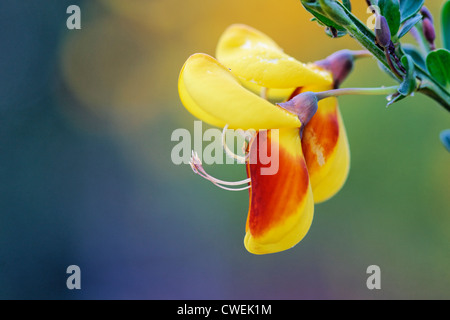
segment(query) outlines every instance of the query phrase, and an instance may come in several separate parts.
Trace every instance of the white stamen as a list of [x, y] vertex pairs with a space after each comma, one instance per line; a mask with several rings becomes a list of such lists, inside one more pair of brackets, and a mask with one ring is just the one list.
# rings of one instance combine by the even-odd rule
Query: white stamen
[[189, 163], [193, 171], [197, 174], [213, 183], [215, 185], [223, 189], [231, 191], [240, 191], [245, 190], [250, 188], [251, 186], [249, 185], [245, 187], [237, 188], [229, 188], [222, 185], [233, 186], [238, 186], [244, 184], [248, 184], [252, 181], [250, 178], [239, 181], [233, 182], [224, 181], [219, 179], [215, 178], [207, 173], [204, 169], [201, 161], [196, 152], [192, 151], [192, 156]]
[[[249, 155], [246, 150], [248, 145], [251, 142], [247, 141], [248, 136], [241, 132], [241, 130], [237, 131], [245, 141], [244, 144], [243, 149], [242, 149], [245, 154], [245, 156], [241, 156], [234, 154], [234, 152], [229, 149], [226, 143], [226, 131], [228, 128], [228, 123], [224, 128], [222, 132], [222, 145], [225, 152], [229, 157], [235, 159], [238, 163], [243, 164], [245, 164], [246, 160], [248, 159]], [[254, 137], [253, 135], [251, 139], [255, 138]]]

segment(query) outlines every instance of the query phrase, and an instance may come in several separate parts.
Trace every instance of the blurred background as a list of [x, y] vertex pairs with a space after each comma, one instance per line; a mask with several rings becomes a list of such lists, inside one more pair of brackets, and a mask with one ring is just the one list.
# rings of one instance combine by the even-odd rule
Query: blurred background
[[[214, 55], [217, 39], [231, 23], [245, 23], [265, 32], [280, 44], [286, 52], [304, 62], [319, 60], [339, 49], [360, 47], [349, 37], [330, 39], [296, 0], [184, 0], [94, 0], [24, 1], [2, 0], [0, 4], [0, 191], [0, 299], [450, 299], [450, 155], [439, 142], [439, 132], [450, 127], [450, 115], [433, 101], [421, 95], [406, 99], [386, 109], [384, 97], [341, 97], [340, 103], [352, 151], [352, 167], [347, 183], [337, 196], [316, 207], [313, 224], [306, 238], [293, 249], [273, 255], [258, 256], [248, 253], [243, 246], [248, 200], [248, 192], [232, 193], [216, 188], [193, 173], [188, 165], [174, 166], [170, 157], [172, 148], [171, 133], [178, 128], [185, 128], [192, 132], [195, 119], [182, 107], [177, 90], [178, 73], [188, 56], [199, 51]], [[379, 70], [373, 59], [360, 60], [343, 87], [393, 85], [392, 81]], [[243, 165], [221, 165], [207, 168], [212, 174], [227, 180], [237, 180], [246, 177]], [[366, 270], [371, 264], [381, 267], [381, 290], [368, 291]], [[81, 30], [68, 30], [66, 8], [73, 3], [81, 8]], [[81, 290], [68, 290], [66, 269], [70, 264], [81, 267]], [[354, 10], [363, 21], [369, 18], [364, 1], [353, 0]], [[427, 4], [439, 26], [438, 11], [443, 2], [427, 0]]]

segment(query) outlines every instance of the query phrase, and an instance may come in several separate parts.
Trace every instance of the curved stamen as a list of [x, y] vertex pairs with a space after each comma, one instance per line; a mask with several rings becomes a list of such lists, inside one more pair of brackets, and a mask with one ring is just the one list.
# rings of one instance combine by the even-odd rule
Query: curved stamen
[[250, 189], [251, 187], [250, 185], [245, 187], [239, 188], [231, 188], [225, 187], [221, 185], [216, 184], [214, 183], [216, 186], [222, 189], [229, 191], [242, 191]]
[[192, 156], [189, 163], [193, 171], [205, 179], [210, 181], [215, 185], [223, 189], [231, 191], [240, 191], [245, 190], [250, 188], [251, 186], [249, 185], [245, 187], [237, 188], [229, 188], [222, 185], [233, 186], [238, 186], [244, 184], [248, 184], [252, 181], [250, 178], [239, 181], [233, 182], [225, 181], [215, 178], [207, 173], [204, 169], [201, 161], [196, 152], [192, 151]]
[[226, 143], [226, 131], [228, 128], [228, 123], [224, 128], [222, 132], [222, 145], [225, 152], [229, 157], [235, 159], [238, 163], [243, 164], [244, 164], [247, 158], [247, 156], [241, 156], [234, 154], [234, 152], [229, 149]]
[[226, 131], [228, 128], [228, 123], [224, 128], [222, 132], [222, 145], [225, 152], [229, 157], [235, 159], [238, 163], [243, 164], [247, 162], [245, 161], [249, 158], [248, 146], [253, 140], [256, 136], [256, 133], [251, 133], [249, 137], [249, 135], [248, 131], [244, 133], [243, 130], [237, 130], [236, 132], [240, 134], [240, 135], [244, 140], [244, 144], [242, 148], [242, 152], [246, 155], [245, 156], [241, 156], [234, 154], [234, 152], [229, 149], [226, 143]]
[[252, 130], [247, 130], [244, 134], [243, 130], [237, 130], [237, 131], [244, 140], [244, 144], [242, 148], [242, 152], [246, 155], [245, 156], [246, 161], [249, 157], [250, 156], [248, 148], [252, 143], [256, 137], [257, 136], [257, 132], [255, 130], [251, 129]]

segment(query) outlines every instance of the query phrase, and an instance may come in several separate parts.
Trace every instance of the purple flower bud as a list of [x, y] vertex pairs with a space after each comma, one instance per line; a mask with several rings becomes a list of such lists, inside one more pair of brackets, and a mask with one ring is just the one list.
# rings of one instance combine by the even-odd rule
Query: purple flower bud
[[291, 99], [286, 102], [277, 104], [281, 107], [288, 111], [293, 113], [297, 115], [302, 124], [300, 133], [302, 134], [304, 128], [310, 121], [317, 111], [318, 107], [318, 99], [315, 93], [311, 92], [305, 92], [299, 94], [295, 96]]
[[435, 29], [431, 20], [427, 18], [424, 18], [423, 23], [423, 32], [426, 39], [429, 43], [431, 46], [432, 50], [434, 50], [434, 42], [436, 37], [435, 30]]
[[424, 18], [428, 18], [431, 22], [432, 24], [433, 22], [433, 17], [430, 11], [424, 6], [423, 6], [420, 11], [421, 13]]
[[346, 79], [350, 72], [352, 71], [354, 62], [354, 54], [349, 50], [342, 50], [337, 52], [336, 52], [329, 56], [325, 59], [320, 61], [315, 62], [314, 64], [322, 68], [331, 72], [333, 77], [334, 88], [338, 88], [342, 82]]
[[376, 38], [378, 45], [379, 45], [384, 48], [388, 47], [391, 41], [391, 35], [388, 23], [384, 16], [378, 14], [376, 18], [377, 20], [375, 31]]

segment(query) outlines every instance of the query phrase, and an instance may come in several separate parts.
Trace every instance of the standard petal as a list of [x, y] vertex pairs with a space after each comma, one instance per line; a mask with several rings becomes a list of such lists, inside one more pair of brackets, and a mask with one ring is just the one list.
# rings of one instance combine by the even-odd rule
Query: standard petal
[[[251, 179], [250, 200], [244, 243], [247, 250], [255, 254], [265, 254], [279, 252], [291, 248], [304, 238], [312, 223], [314, 208], [314, 202], [306, 164], [303, 156], [298, 128], [293, 129], [287, 129], [260, 131], [257, 137], [250, 145], [250, 155], [247, 170]], [[264, 156], [270, 154], [269, 160]]]
[[318, 69], [302, 63], [287, 55], [283, 51], [271, 38], [257, 30], [245, 25], [237, 24], [229, 27], [220, 38], [216, 52], [217, 59], [231, 70], [233, 74], [247, 81], [253, 82], [263, 87], [272, 88], [294, 88], [310, 84], [330, 84], [332, 80], [329, 74]]
[[219, 119], [208, 113], [206, 111], [199, 107], [197, 103], [191, 97], [185, 87], [184, 82], [180, 76], [178, 86], [180, 99], [187, 110], [193, 115], [197, 118], [210, 124], [214, 126], [220, 127], [224, 127], [224, 122], [220, 119]]
[[[320, 101], [317, 112], [308, 124], [304, 128], [302, 140], [302, 147], [310, 177], [315, 203], [319, 203], [327, 200], [336, 194], [343, 186], [348, 176], [350, 165], [350, 156], [349, 145], [345, 128], [336, 98], [328, 98]], [[301, 91], [322, 91], [328, 88], [319, 88], [305, 87]]]
[[193, 115], [204, 121], [216, 126], [223, 127], [228, 124], [230, 129], [255, 129], [292, 128], [301, 126], [299, 119], [293, 114], [265, 100], [244, 88], [235, 76], [225, 67], [209, 55], [203, 54], [195, 54], [188, 59], [182, 69], [179, 79], [179, 94], [184, 105]]

